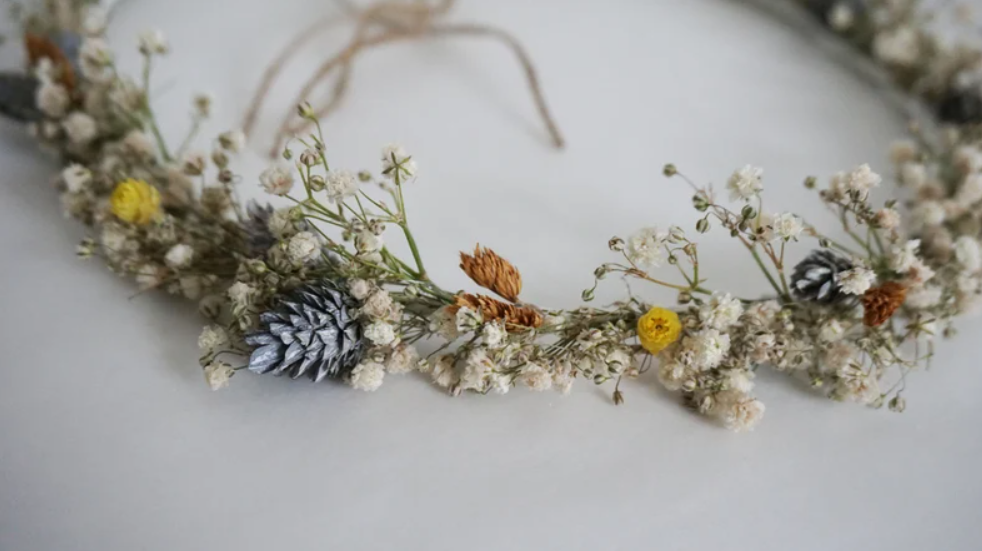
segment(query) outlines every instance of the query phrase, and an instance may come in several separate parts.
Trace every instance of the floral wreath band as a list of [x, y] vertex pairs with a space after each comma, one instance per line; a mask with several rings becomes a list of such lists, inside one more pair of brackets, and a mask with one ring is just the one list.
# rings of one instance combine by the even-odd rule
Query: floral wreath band
[[[809, 177], [804, 183], [841, 222], [836, 241], [795, 214], [762, 212], [763, 170], [747, 165], [728, 177], [725, 199], [668, 164], [663, 175], [690, 184], [699, 219], [692, 234], [679, 227], [647, 228], [608, 243], [613, 259], [595, 269], [595, 284], [581, 296], [589, 302], [600, 281], [613, 274], [676, 290], [678, 305], [652, 306], [632, 297], [601, 308], [546, 309], [523, 300], [521, 271], [491, 249], [479, 247], [460, 255], [460, 268], [487, 293], [445, 290], [430, 279], [408, 219], [404, 193], [417, 177], [417, 161], [399, 146], [383, 148], [378, 173], [345, 171], [329, 164], [318, 120], [323, 112], [301, 102], [299, 119], [314, 131], [296, 136], [258, 180], [265, 192], [291, 201], [285, 208], [238, 201], [232, 159], [244, 147], [245, 133], [233, 130], [216, 136], [210, 155], [189, 151], [196, 129], [174, 150], [159, 132], [148, 95], [152, 64], [169, 49], [159, 31], [138, 38], [145, 68], [139, 81], [118, 73], [104, 36], [106, 14], [94, 1], [47, 0], [42, 11], [21, 14], [27, 70], [0, 74], [0, 111], [19, 122], [63, 163], [57, 182], [65, 212], [89, 226], [92, 235], [77, 248], [80, 257], [99, 257], [117, 274], [133, 277], [141, 289], [159, 289], [197, 301], [209, 322], [198, 338], [204, 375], [212, 389], [224, 388], [238, 371], [345, 381], [357, 390], [376, 391], [387, 375], [419, 371], [452, 395], [504, 393], [516, 386], [567, 393], [576, 379], [613, 384], [613, 402], [624, 401], [621, 383], [654, 369], [661, 384], [683, 397], [683, 403], [735, 430], [751, 429], [762, 417], [765, 406], [752, 394], [756, 369], [766, 366], [803, 379], [828, 397], [903, 411], [907, 374], [929, 363], [937, 335], [951, 336], [953, 317], [979, 308], [982, 216], [982, 50], [965, 42], [947, 44], [936, 29], [945, 18], [966, 13], [925, 12], [915, 0], [797, 0], [829, 30], [850, 44], [855, 55], [874, 60], [902, 91], [933, 109], [937, 116], [930, 132], [914, 124], [909, 138], [892, 145], [891, 154], [903, 197], [875, 206], [869, 194], [882, 180], [867, 164], [832, 176], [826, 184]], [[744, 298], [709, 288], [695, 237], [708, 231], [724, 231], [754, 259], [773, 294], [765, 299]], [[418, 29], [437, 29], [432, 10], [421, 18], [409, 4], [389, 4], [384, 8], [404, 15]], [[406, 241], [412, 257], [401, 258], [384, 245], [389, 236]], [[798, 265], [785, 265], [786, 252], [804, 246], [812, 250]], [[434, 337], [444, 344], [423, 358], [414, 345]], [[194, 127], [208, 115], [209, 100], [196, 97]]]

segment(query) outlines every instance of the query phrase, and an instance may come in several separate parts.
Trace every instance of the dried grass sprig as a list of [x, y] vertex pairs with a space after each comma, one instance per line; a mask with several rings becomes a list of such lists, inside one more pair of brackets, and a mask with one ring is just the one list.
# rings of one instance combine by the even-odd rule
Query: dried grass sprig
[[462, 252], [460, 254], [460, 267], [476, 284], [489, 290], [511, 302], [517, 303], [522, 287], [522, 280], [520, 272], [516, 267], [489, 248], [483, 248], [477, 244], [472, 255]]

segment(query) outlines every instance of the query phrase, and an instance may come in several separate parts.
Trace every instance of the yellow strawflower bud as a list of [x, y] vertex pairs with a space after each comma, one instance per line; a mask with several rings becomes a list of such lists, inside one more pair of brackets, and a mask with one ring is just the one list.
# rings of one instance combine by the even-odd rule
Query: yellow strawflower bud
[[657, 354], [679, 338], [681, 331], [681, 325], [678, 315], [673, 311], [659, 307], [653, 307], [639, 319], [637, 326], [637, 332], [641, 345], [650, 353]]
[[160, 196], [158, 190], [143, 180], [128, 179], [118, 183], [111, 196], [110, 201], [112, 213], [120, 219], [126, 222], [141, 225], [147, 224], [155, 218], [159, 212], [160, 206]]

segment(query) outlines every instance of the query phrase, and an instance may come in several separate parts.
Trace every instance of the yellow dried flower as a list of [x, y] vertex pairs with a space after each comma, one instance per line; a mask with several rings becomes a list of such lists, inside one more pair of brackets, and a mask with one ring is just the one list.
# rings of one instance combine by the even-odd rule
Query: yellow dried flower
[[120, 219], [126, 222], [141, 225], [147, 224], [155, 218], [159, 212], [160, 206], [160, 195], [156, 188], [142, 180], [128, 179], [119, 183], [114, 190], [110, 199], [112, 213]]
[[679, 338], [681, 331], [681, 325], [678, 315], [673, 311], [659, 307], [653, 307], [639, 319], [637, 326], [637, 333], [642, 346], [650, 353], [655, 354], [660, 352]]

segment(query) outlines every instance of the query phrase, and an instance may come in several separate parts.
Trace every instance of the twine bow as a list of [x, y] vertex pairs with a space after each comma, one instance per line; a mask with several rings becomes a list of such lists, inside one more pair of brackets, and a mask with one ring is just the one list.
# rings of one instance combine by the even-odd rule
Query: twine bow
[[[470, 23], [442, 23], [443, 19], [453, 6], [456, 0], [441, 0], [437, 3], [417, 2], [408, 3], [382, 0], [360, 11], [348, 6], [355, 16], [356, 29], [352, 38], [343, 49], [323, 62], [306, 82], [295, 98], [294, 105], [310, 102], [316, 119], [322, 119], [337, 109], [349, 88], [352, 66], [358, 55], [374, 47], [394, 42], [442, 36], [473, 36], [490, 38], [502, 42], [513, 51], [522, 67], [537, 109], [547, 128], [554, 146], [561, 149], [564, 145], [564, 139], [546, 103], [537, 74], [530, 57], [519, 41], [506, 31], [489, 25]], [[243, 128], [247, 135], [251, 135], [264, 100], [292, 52], [310, 40], [321, 30], [335, 22], [334, 16], [316, 21], [292, 40], [267, 68], [244, 119]], [[283, 119], [270, 152], [271, 157], [278, 156], [286, 139], [307, 131], [312, 123], [309, 119], [295, 121], [295, 110], [290, 110]], [[315, 87], [334, 73], [338, 73], [330, 96], [318, 104], [309, 98]]]

